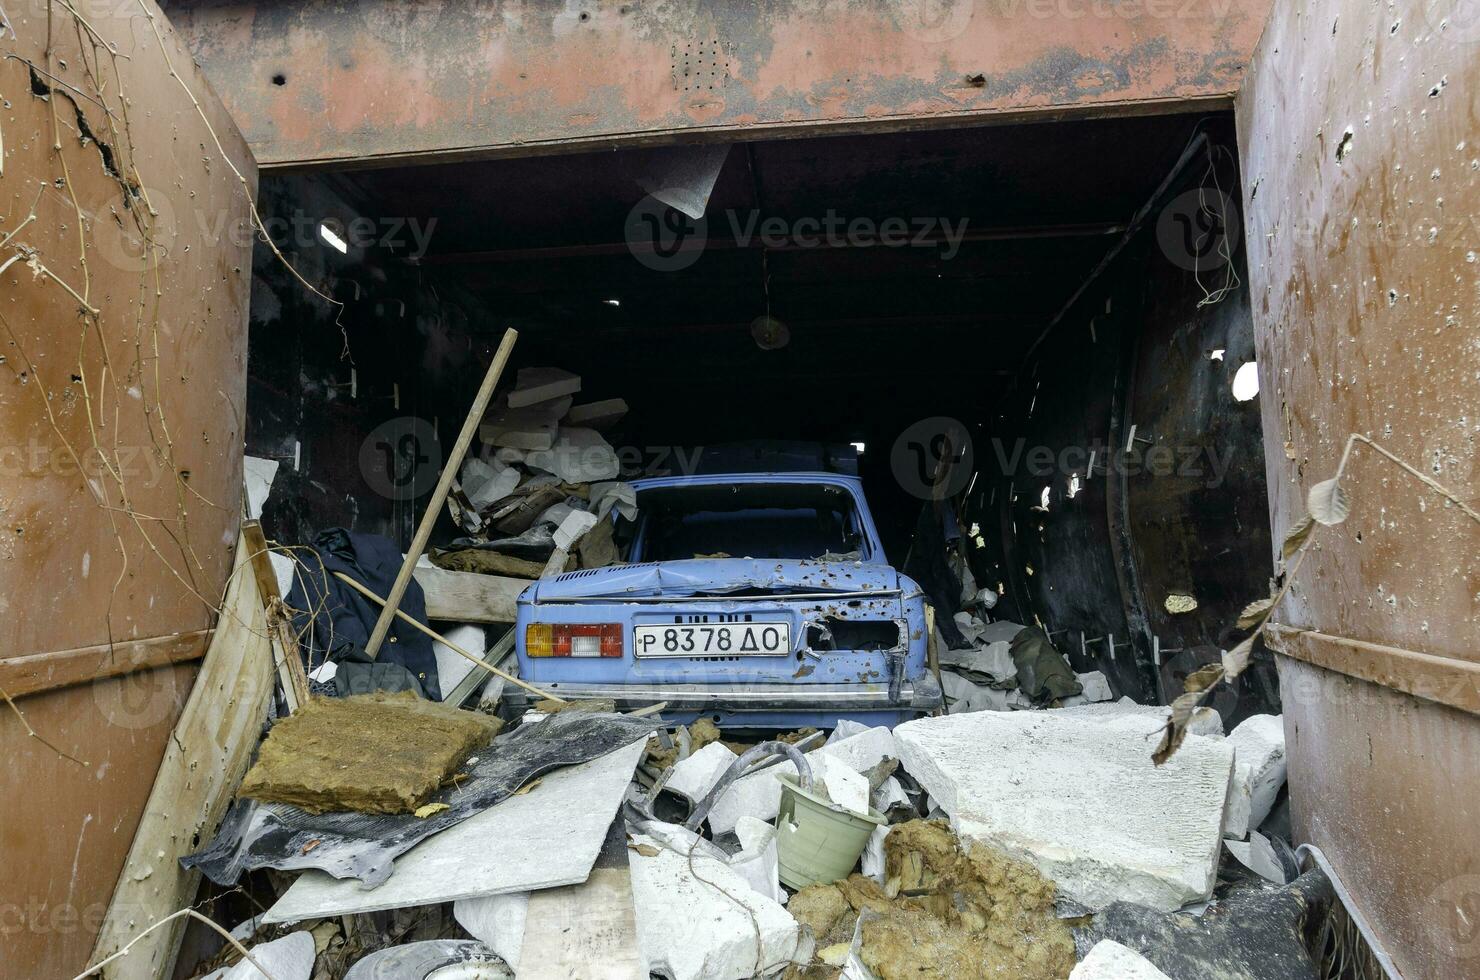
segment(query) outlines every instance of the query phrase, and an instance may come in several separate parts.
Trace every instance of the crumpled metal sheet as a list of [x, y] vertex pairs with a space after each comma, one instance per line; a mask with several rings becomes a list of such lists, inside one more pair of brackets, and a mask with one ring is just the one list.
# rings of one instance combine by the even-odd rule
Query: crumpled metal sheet
[[646, 736], [656, 727], [652, 719], [574, 710], [554, 715], [495, 739], [467, 768], [469, 778], [438, 792], [430, 802], [447, 804], [449, 808], [424, 819], [409, 815], [377, 815], [343, 812], [314, 815], [293, 806], [237, 799], [210, 846], [180, 860], [185, 868], [197, 868], [218, 885], [233, 885], [244, 871], [267, 867], [288, 870], [318, 868], [337, 878], [358, 878], [366, 888], [374, 888], [390, 876], [394, 859], [424, 839], [502, 801], [534, 777], [560, 767], [584, 763]]
[[699, 593], [723, 593], [749, 589], [799, 590], [809, 592], [859, 592], [896, 590], [900, 585], [898, 573], [889, 565], [851, 561], [831, 562], [803, 559], [699, 559], [636, 564], [568, 573], [538, 582], [536, 601], [602, 596], [621, 597], [629, 596], [688, 595]]

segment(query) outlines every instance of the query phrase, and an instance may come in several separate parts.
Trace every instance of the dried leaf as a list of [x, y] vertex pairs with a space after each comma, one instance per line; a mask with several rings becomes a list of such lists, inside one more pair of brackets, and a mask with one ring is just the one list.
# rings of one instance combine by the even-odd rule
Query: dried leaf
[[1240, 629], [1250, 629], [1259, 623], [1273, 606], [1275, 601], [1273, 597], [1253, 601], [1245, 607], [1238, 617], [1236, 626]]
[[1256, 631], [1238, 644], [1231, 650], [1224, 653], [1222, 657], [1222, 661], [1224, 676], [1230, 680], [1240, 675], [1245, 668], [1252, 653], [1254, 642], [1260, 634]]
[[429, 803], [419, 808], [414, 811], [414, 816], [420, 819], [425, 819], [439, 812], [450, 809], [450, 805], [445, 803]]
[[659, 855], [660, 849], [650, 844], [634, 844], [628, 843], [628, 849], [635, 852], [644, 857], [655, 857]]
[[1168, 761], [1184, 741], [1193, 711], [1205, 695], [1224, 675], [1223, 664], [1214, 663], [1205, 666], [1187, 677], [1184, 683], [1184, 693], [1172, 702], [1170, 716], [1164, 730], [1162, 741], [1153, 754], [1153, 762], [1159, 766]]
[[515, 796], [521, 796], [529, 793], [540, 785], [543, 780], [537, 778], [516, 790], [512, 795]]
[[1340, 524], [1348, 517], [1350, 510], [1350, 501], [1346, 491], [1342, 488], [1337, 479], [1334, 478], [1317, 484], [1309, 491], [1307, 502], [1312, 518], [1319, 523], [1329, 526]]
[[1282, 550], [1283, 559], [1287, 560], [1300, 548], [1309, 537], [1314, 527], [1314, 523], [1310, 514], [1305, 514], [1288, 531], [1284, 540]]

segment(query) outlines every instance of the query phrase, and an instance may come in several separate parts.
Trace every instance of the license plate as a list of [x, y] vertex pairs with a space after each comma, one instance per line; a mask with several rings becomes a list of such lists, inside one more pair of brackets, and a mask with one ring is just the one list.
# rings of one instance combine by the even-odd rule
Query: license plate
[[636, 657], [768, 656], [790, 655], [789, 624], [785, 622], [712, 623], [682, 624], [634, 627], [634, 649]]

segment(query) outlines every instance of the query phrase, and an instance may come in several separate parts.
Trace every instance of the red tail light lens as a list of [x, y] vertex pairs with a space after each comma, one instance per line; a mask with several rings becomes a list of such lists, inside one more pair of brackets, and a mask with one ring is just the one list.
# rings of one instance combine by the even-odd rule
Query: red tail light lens
[[531, 657], [605, 657], [620, 658], [623, 654], [623, 633], [621, 624], [550, 624], [534, 623], [526, 627], [526, 654]]

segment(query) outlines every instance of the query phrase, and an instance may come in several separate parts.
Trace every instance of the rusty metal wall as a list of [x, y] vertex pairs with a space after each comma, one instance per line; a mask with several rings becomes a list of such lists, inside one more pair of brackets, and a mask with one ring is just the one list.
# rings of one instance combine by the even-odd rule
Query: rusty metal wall
[[177, 0], [165, 5], [241, 126], [263, 167], [555, 152], [566, 146], [691, 140], [739, 131], [780, 133], [926, 127], [1067, 111], [1156, 111], [1165, 105], [1187, 110], [1197, 99], [1224, 106], [1238, 85], [1268, 8], [1268, 0], [733, 0], [711, 4], [529, 0], [365, 0], [349, 4]]
[[[1480, 147], [1475, 146], [1480, 100], [1480, 27], [1473, 10], [1451, 0], [1392, 5], [1343, 0], [1278, 0], [1237, 105], [1269, 491], [1277, 542], [1304, 511], [1307, 489], [1335, 473], [1351, 432], [1361, 433], [1476, 508], [1480, 359], [1475, 217], [1480, 211]], [[1371, 447], [1358, 443], [1344, 472], [1353, 507], [1344, 525], [1321, 529], [1276, 620], [1293, 628], [1279, 631], [1296, 832], [1325, 849], [1406, 976], [1439, 980], [1480, 976], [1480, 767], [1480, 522]]]
[[243, 140], [153, 2], [75, 7], [45, 0], [5, 4], [11, 33], [0, 42], [0, 136], [0, 595], [7, 640], [0, 652], [0, 684], [15, 700], [0, 713], [0, 976], [9, 980], [71, 976], [84, 966], [175, 718], [187, 693], [224, 585], [239, 518], [250, 236], [242, 181], [255, 186], [255, 168]]

